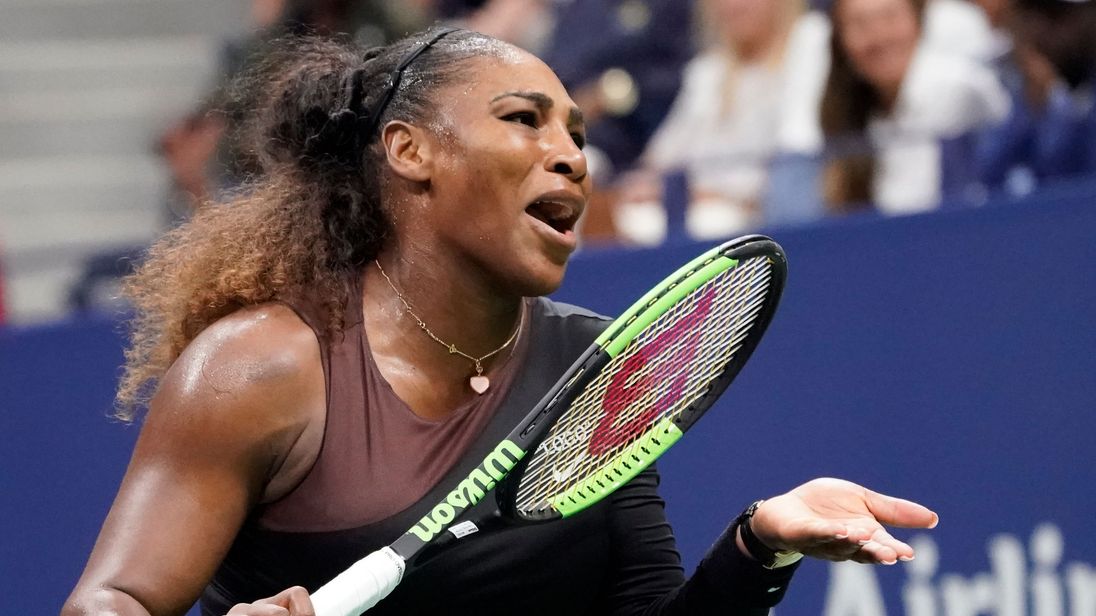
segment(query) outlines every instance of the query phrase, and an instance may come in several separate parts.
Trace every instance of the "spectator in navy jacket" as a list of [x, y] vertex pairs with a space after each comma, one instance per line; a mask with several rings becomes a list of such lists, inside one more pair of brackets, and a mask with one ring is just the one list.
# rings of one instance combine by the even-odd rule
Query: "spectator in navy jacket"
[[[1016, 191], [1028, 188], [1035, 182], [1065, 176], [1096, 172], [1096, 0], [1013, 0], [1011, 26], [1015, 47], [999, 63], [1012, 99], [1012, 110], [1006, 122], [984, 135], [979, 154], [980, 171], [988, 184]], [[1018, 183], [1016, 177], [1028, 179]]]
[[552, 38], [542, 56], [558, 75], [584, 113], [588, 128], [588, 143], [604, 152], [616, 170], [628, 168], [642, 152], [647, 141], [668, 111], [679, 88], [683, 67], [693, 54], [694, 48], [691, 26], [692, 2], [684, 0], [562, 0], [557, 3], [556, 24]]

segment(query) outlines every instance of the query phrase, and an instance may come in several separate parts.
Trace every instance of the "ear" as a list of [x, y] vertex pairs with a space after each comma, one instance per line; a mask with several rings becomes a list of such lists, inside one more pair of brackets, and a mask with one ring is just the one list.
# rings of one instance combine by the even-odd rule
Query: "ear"
[[420, 128], [402, 121], [394, 120], [383, 126], [381, 137], [385, 150], [387, 161], [393, 172], [400, 177], [413, 182], [425, 182], [431, 179], [433, 164], [433, 143], [427, 132]]

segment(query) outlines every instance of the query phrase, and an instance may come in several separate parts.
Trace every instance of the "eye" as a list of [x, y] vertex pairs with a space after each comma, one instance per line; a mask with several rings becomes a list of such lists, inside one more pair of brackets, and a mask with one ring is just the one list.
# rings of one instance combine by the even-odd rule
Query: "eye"
[[537, 127], [537, 116], [535, 112], [529, 111], [521, 111], [506, 115], [502, 119], [509, 122], [516, 122], [535, 128]]
[[576, 132], [572, 132], [571, 135], [572, 139], [579, 149], [583, 149], [586, 144], [586, 139], [584, 134]]

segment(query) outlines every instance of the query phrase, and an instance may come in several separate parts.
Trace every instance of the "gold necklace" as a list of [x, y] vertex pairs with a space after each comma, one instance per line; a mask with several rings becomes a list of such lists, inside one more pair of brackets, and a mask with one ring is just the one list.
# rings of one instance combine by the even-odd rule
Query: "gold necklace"
[[523, 306], [520, 312], [519, 323], [509, 338], [500, 346], [494, 350], [478, 358], [470, 355], [458, 349], [454, 344], [445, 342], [432, 332], [425, 323], [412, 309], [409, 303], [384, 270], [378, 261], [374, 261], [378, 269], [403, 305], [408, 313], [414, 318], [421, 330], [425, 332], [430, 338], [447, 349], [449, 353], [459, 355], [473, 362], [476, 373], [469, 378], [469, 386], [478, 394], [482, 394], [489, 388], [490, 384], [488, 377], [483, 374], [482, 362], [504, 350], [515, 340], [523, 325], [525, 313]]

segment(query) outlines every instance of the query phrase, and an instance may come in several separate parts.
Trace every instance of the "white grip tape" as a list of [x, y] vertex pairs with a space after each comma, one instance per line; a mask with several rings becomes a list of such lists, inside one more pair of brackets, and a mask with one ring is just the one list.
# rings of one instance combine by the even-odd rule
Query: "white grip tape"
[[375, 605], [394, 590], [402, 578], [405, 568], [404, 560], [389, 547], [384, 547], [358, 561], [311, 595], [311, 600], [317, 616], [358, 616]]

